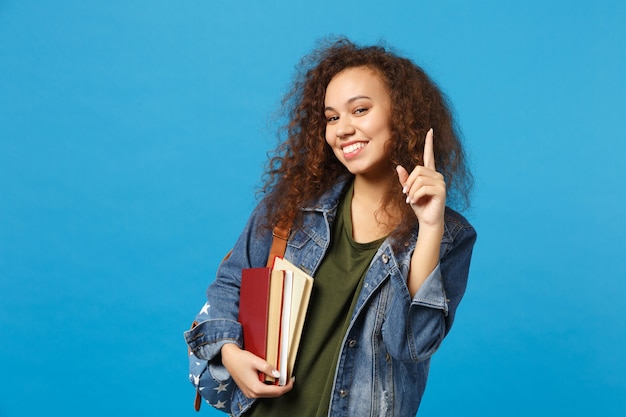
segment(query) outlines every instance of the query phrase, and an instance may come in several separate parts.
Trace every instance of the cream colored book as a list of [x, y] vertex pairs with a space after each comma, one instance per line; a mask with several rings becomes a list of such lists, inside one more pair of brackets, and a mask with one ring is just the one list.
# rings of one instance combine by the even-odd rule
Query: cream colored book
[[305, 320], [313, 284], [313, 278], [290, 262], [280, 257], [276, 257], [273, 266], [273, 270], [292, 271], [293, 275], [292, 280], [292, 286], [291, 311], [289, 323], [289, 342], [287, 364], [287, 376], [291, 378], [295, 363], [298, 349]]
[[288, 377], [288, 356], [289, 348], [291, 308], [292, 297], [293, 271], [284, 271], [283, 298], [281, 317], [280, 342], [279, 357], [279, 365], [278, 369], [280, 374], [279, 376], [278, 385], [282, 386], [286, 385]]
[[[284, 271], [273, 269], [271, 274], [269, 300], [267, 331], [266, 354], [266, 360], [275, 370], [279, 368], [280, 329], [281, 327], [281, 314], [283, 298]], [[275, 383], [275, 379], [267, 374], [265, 381], [271, 383]]]

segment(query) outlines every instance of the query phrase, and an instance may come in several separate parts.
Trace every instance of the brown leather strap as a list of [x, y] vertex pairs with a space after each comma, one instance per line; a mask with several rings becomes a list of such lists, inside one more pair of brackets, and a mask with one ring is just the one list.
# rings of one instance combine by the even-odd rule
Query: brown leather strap
[[196, 394], [194, 402], [194, 408], [196, 412], [199, 412], [201, 407], [202, 399], [201, 395], [199, 391], [200, 390], [196, 390]]
[[274, 258], [278, 256], [282, 257], [285, 252], [287, 243], [291, 230], [290, 228], [280, 227], [282, 226], [275, 226], [272, 233], [273, 237], [272, 245], [270, 251], [267, 262], [267, 267], [273, 267]]
[[[200, 411], [202, 399], [201, 395], [198, 389], [196, 389], [196, 394], [194, 402], [194, 408], [196, 412]], [[191, 329], [195, 328], [198, 324], [198, 322], [194, 321], [191, 326]], [[191, 350], [188, 346], [188, 355], [192, 354], [191, 353]]]

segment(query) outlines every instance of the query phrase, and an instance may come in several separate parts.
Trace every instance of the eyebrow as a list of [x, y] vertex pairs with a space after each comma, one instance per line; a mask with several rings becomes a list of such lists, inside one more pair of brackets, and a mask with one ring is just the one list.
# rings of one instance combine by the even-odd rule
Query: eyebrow
[[[349, 99], [346, 103], [349, 104], [353, 103], [355, 101], [362, 99], [372, 99], [368, 96], [363, 95], [359, 95]], [[334, 110], [334, 108], [330, 106], [326, 106], [325, 109], [325, 111], [332, 110]]]

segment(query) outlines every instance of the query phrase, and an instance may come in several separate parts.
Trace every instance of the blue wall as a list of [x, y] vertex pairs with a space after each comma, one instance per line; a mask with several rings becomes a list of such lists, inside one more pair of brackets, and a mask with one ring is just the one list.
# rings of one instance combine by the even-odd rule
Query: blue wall
[[220, 258], [229, 249], [251, 210], [267, 152], [276, 142], [270, 121], [299, 58], [327, 34], [346, 34], [359, 43], [383, 39], [418, 62], [439, 82], [454, 104], [468, 147], [477, 182], [473, 209], [467, 214], [479, 232], [468, 292], [460, 308], [454, 329], [436, 356], [420, 415], [481, 416], [625, 415], [626, 407], [625, 251], [626, 247], [625, 197], [626, 107], [626, 3], [619, 1], [431, 2], [419, 1], [305, 2], [253, 1], [70, 1], [0, 0], [0, 416], [49, 415], [194, 415], [182, 334], [201, 305]]

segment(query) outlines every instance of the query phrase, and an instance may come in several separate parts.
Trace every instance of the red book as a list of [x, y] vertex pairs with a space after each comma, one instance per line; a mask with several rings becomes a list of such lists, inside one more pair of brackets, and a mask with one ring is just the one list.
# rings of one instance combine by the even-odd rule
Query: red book
[[[251, 268], [242, 270], [242, 275], [240, 291], [239, 313], [238, 320], [241, 324], [243, 328], [244, 349], [266, 360], [266, 353], [269, 306], [270, 286], [271, 282], [272, 268], [266, 267], [260, 268]], [[265, 381], [265, 375], [261, 373], [259, 377], [261, 381]]]

